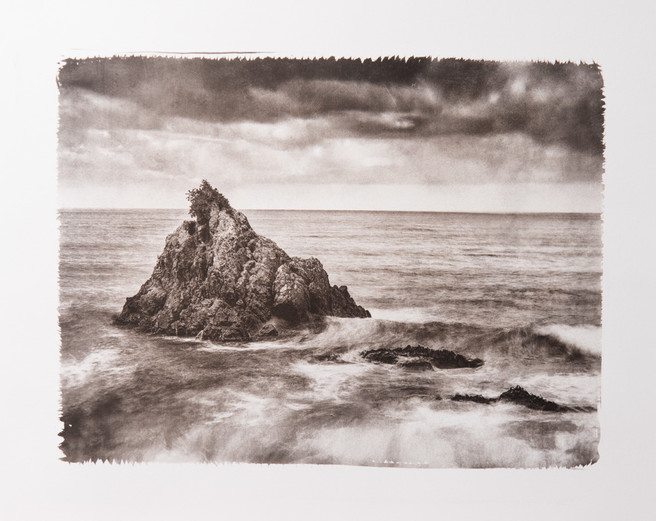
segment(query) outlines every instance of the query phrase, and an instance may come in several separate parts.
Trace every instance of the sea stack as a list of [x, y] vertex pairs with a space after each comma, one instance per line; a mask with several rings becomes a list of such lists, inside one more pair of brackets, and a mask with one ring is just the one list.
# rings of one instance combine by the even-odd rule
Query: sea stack
[[318, 259], [291, 257], [271, 240], [256, 234], [243, 214], [231, 207], [227, 199], [205, 180], [199, 187], [189, 192], [190, 214], [195, 220], [184, 221], [175, 232], [167, 237], [164, 250], [158, 259], [152, 275], [134, 296], [128, 298], [116, 322], [136, 326], [149, 332], [224, 341], [243, 341], [275, 335], [281, 326], [308, 323], [325, 316], [370, 318], [370, 313], [352, 299], [346, 287], [331, 286], [326, 272]]

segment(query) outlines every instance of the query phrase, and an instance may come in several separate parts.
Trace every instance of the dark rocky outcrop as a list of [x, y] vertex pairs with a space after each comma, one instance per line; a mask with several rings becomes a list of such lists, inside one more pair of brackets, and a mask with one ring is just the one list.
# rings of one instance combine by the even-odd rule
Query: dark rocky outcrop
[[424, 370], [430, 368], [436, 367], [440, 369], [465, 368], [475, 368], [483, 365], [483, 360], [477, 358], [471, 359], [451, 351], [443, 349], [437, 350], [430, 349], [420, 345], [414, 346], [409, 345], [401, 348], [383, 348], [364, 351], [359, 354], [368, 361], [386, 364], [398, 364], [407, 368]]
[[485, 397], [481, 395], [461, 394], [457, 394], [451, 397], [451, 401], [468, 401], [478, 403], [487, 404], [492, 403], [498, 401], [498, 398], [493, 398]]
[[346, 287], [330, 286], [328, 275], [317, 258], [303, 259], [289, 256], [272, 241], [257, 234], [243, 214], [232, 208], [226, 198], [204, 181], [200, 188], [189, 191], [190, 213], [196, 220], [183, 222], [176, 231], [167, 237], [164, 250], [158, 259], [152, 275], [142, 286], [137, 294], [128, 298], [116, 322], [136, 326], [150, 332], [219, 340], [244, 340], [277, 336], [281, 327], [305, 323], [327, 315], [343, 317], [370, 317], [370, 313], [352, 299]]
[[531, 394], [523, 388], [519, 386], [514, 386], [501, 394], [498, 400], [503, 401], [510, 402], [527, 407], [531, 409], [544, 411], [557, 412], [561, 412], [569, 410], [569, 408], [545, 399], [540, 396]]
[[375, 349], [373, 350], [365, 351], [361, 353], [361, 356], [367, 360], [373, 362], [392, 365], [398, 363], [398, 357], [392, 350], [386, 349]]
[[520, 386], [514, 386], [507, 390], [497, 397], [487, 397], [476, 394], [457, 394], [451, 397], [451, 401], [468, 401], [483, 404], [489, 404], [503, 401], [521, 405], [534, 410], [550, 412], [566, 412], [570, 411], [587, 412], [594, 411], [595, 407], [579, 406], [564, 406], [530, 393]]

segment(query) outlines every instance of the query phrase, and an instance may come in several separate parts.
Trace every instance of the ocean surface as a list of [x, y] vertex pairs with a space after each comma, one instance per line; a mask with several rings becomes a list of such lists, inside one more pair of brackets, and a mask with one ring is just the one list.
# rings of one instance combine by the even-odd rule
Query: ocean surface
[[[291, 339], [235, 344], [148, 335], [113, 325], [113, 318], [150, 275], [167, 236], [187, 217], [185, 210], [61, 210], [60, 215], [60, 302], [63, 459], [76, 462], [88, 460], [301, 463], [428, 467], [521, 467], [576, 466], [596, 461], [599, 432], [597, 409], [600, 395], [601, 330], [601, 218], [597, 215], [550, 214], [530, 215], [312, 211], [244, 211], [255, 231], [270, 238], [291, 255], [319, 257], [334, 284], [347, 286], [355, 301], [371, 311], [372, 319], [329, 318], [321, 332], [301, 331]], [[482, 367], [421, 372], [363, 361], [359, 353], [366, 349], [410, 345], [447, 349], [486, 361]], [[455, 393], [496, 396], [515, 385], [562, 405], [594, 409], [586, 412], [544, 412], [511, 403], [484, 404], [449, 400]]]

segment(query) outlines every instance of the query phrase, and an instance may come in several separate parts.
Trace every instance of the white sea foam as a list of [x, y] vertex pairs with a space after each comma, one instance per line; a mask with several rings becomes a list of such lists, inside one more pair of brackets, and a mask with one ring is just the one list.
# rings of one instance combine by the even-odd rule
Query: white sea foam
[[434, 308], [429, 307], [421, 308], [408, 307], [404, 308], [378, 309], [369, 309], [373, 319], [377, 319], [408, 323], [418, 323], [418, 324], [430, 322], [439, 321], [440, 317]]
[[552, 324], [537, 328], [536, 332], [542, 334], [552, 336], [563, 342], [574, 346], [584, 352], [598, 356], [601, 356], [602, 342], [602, 334], [601, 327], [589, 325], [581, 325], [575, 326], [560, 324]]
[[304, 350], [325, 347], [346, 347], [354, 345], [360, 345], [364, 342], [368, 342], [385, 339], [386, 334], [389, 338], [391, 328], [386, 328], [385, 324], [391, 324], [390, 321], [371, 319], [331, 317], [326, 317], [326, 327], [318, 333], [311, 332], [307, 330], [301, 331], [290, 337], [277, 340], [268, 340], [252, 342], [236, 345], [220, 344], [204, 340], [200, 349], [206, 351], [256, 351], [282, 349], [291, 350]]
[[534, 392], [545, 398], [567, 406], [597, 406], [600, 396], [600, 374], [574, 373], [566, 373], [564, 374], [536, 374], [513, 378], [512, 384], [522, 386], [530, 392]]
[[[153, 449], [147, 459], [163, 461], [253, 461], [270, 460], [273, 454], [280, 454], [281, 462], [327, 463], [427, 467], [527, 467], [568, 466], [589, 462], [597, 457], [595, 448], [599, 433], [596, 416], [572, 413], [565, 416], [527, 419], [520, 409], [510, 404], [483, 406], [475, 404], [459, 404], [455, 409], [446, 404], [436, 407], [416, 399], [396, 408], [387, 409], [382, 416], [374, 415], [355, 422], [337, 424], [308, 426], [289, 423], [291, 417], [275, 403], [269, 401], [263, 412], [261, 399], [250, 400], [246, 397], [246, 409], [230, 417], [225, 413], [218, 414], [213, 422], [194, 426], [169, 449]], [[223, 421], [236, 422], [234, 429], [225, 429]], [[542, 432], [540, 439], [536, 439], [532, 432]]]
[[235, 415], [239, 417], [239, 421], [244, 425], [257, 426], [266, 423], [267, 411], [271, 408], [271, 404], [274, 400], [270, 398], [249, 393], [243, 392], [233, 392], [235, 398], [229, 405], [229, 411], [231, 415]]
[[570, 465], [577, 459], [576, 451], [579, 446], [590, 444], [598, 432], [594, 428], [594, 419], [587, 415], [578, 416], [575, 421], [585, 424], [587, 428], [581, 430], [555, 432], [553, 447], [537, 447], [506, 428], [516, 422], [518, 427], [522, 429], [522, 418], [512, 405], [496, 405], [492, 407], [473, 406], [469, 408], [449, 409], [436, 409], [418, 402], [413, 408], [388, 412], [385, 420], [365, 422], [355, 425], [332, 427], [321, 429], [300, 441], [301, 446], [320, 460], [334, 461], [348, 464], [375, 465], [385, 464], [407, 466], [451, 467], [538, 467], [556, 465]]
[[206, 423], [210, 424], [219, 423], [228, 418], [232, 417], [234, 414], [234, 412], [217, 412], [211, 417], [213, 418]]
[[224, 351], [237, 351], [241, 352], [246, 351], [256, 351], [282, 349], [287, 349], [302, 350], [307, 349], [311, 346], [292, 340], [288, 341], [283, 340], [279, 341], [262, 341], [231, 345], [222, 344], [218, 344], [208, 341], [202, 341], [202, 345], [198, 350], [211, 352]]
[[117, 349], [100, 349], [92, 352], [82, 359], [78, 361], [69, 359], [61, 361], [61, 374], [63, 386], [67, 387], [84, 385], [88, 381], [103, 374], [117, 374], [126, 372], [129, 368], [119, 365], [120, 355]]
[[342, 392], [346, 391], [349, 386], [357, 383], [359, 378], [365, 373], [372, 370], [372, 365], [363, 363], [333, 364], [327, 364], [309, 363], [304, 361], [300, 361], [291, 366], [292, 370], [309, 378], [312, 382], [312, 398], [322, 400], [331, 399], [336, 400], [340, 399]]

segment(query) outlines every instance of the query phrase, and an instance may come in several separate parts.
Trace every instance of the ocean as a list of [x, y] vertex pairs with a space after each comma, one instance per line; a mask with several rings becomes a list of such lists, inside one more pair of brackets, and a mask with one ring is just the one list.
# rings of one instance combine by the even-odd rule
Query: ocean
[[[273, 240], [290, 255], [319, 258], [334, 284], [347, 286], [355, 301], [371, 311], [371, 319], [328, 318], [322, 330], [300, 330], [292, 338], [239, 344], [150, 335], [114, 325], [113, 318], [150, 275], [167, 236], [188, 216], [184, 210], [61, 210], [60, 215], [60, 323], [61, 329], [62, 459], [73, 462], [96, 460], [124, 461], [294, 463], [427, 467], [534, 467], [586, 465], [598, 459], [601, 346], [601, 216], [594, 214], [486, 214], [244, 210], [255, 231]], [[366, 349], [410, 345], [449, 350], [485, 360], [483, 367], [420, 372], [364, 361], [359, 354]], [[454, 394], [479, 394], [491, 398], [517, 385], [536, 395], [574, 409], [566, 412], [546, 412], [503, 401], [488, 404], [450, 400]]]

